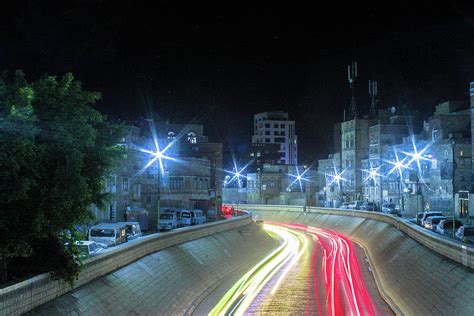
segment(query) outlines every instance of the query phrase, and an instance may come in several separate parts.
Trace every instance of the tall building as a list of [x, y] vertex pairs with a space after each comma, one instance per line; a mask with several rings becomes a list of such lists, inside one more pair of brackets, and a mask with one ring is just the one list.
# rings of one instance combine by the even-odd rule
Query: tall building
[[338, 152], [333, 154], [329, 154], [327, 159], [318, 160], [319, 187], [320, 189], [320, 200], [319, 205], [326, 207], [339, 207], [341, 203], [341, 185], [343, 185], [342, 181], [338, 181], [334, 180], [334, 176], [341, 173], [341, 162], [340, 160], [341, 154]]
[[259, 169], [262, 170], [264, 164], [269, 164], [273, 165], [277, 164], [281, 164], [280, 153], [280, 144], [272, 143], [253, 143], [251, 146], [249, 156], [252, 162], [248, 168], [250, 172], [255, 172]]
[[361, 169], [361, 161], [367, 158], [368, 154], [368, 147], [369, 119], [362, 119], [356, 118], [342, 123], [341, 124], [341, 137], [342, 141], [341, 164], [344, 171], [344, 178], [347, 180], [343, 182], [342, 193], [346, 201], [359, 200], [362, 198], [363, 184], [363, 172]]
[[290, 120], [289, 119], [289, 114], [282, 111], [278, 111], [274, 112], [265, 112], [254, 115], [254, 134], [252, 137], [252, 143], [255, 144], [261, 143], [272, 144], [279, 144], [280, 148], [278, 152], [280, 153], [279, 164], [297, 165], [297, 137], [295, 131], [295, 122]]
[[[387, 150], [394, 150], [391, 146], [402, 142], [403, 138], [409, 136], [408, 126], [413, 119], [409, 116], [397, 115], [394, 107], [387, 109], [382, 109], [378, 111], [378, 115], [369, 128], [369, 148], [368, 159], [363, 161], [361, 166], [365, 177], [369, 181], [364, 181], [364, 199], [375, 202], [380, 205], [385, 201], [389, 202], [392, 197], [390, 189], [382, 175], [387, 175], [393, 166], [383, 162], [388, 156]], [[369, 179], [370, 170], [375, 171], [376, 176]]]

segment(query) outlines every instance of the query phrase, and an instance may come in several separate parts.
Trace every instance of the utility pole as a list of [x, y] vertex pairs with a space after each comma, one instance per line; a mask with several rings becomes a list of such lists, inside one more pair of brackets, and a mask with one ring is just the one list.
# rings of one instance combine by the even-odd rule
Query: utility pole
[[455, 141], [453, 140], [451, 141], [452, 149], [452, 201], [453, 207], [452, 212], [453, 210], [453, 216], [452, 221], [453, 219], [452, 228], [452, 237], [454, 240], [455, 236]]

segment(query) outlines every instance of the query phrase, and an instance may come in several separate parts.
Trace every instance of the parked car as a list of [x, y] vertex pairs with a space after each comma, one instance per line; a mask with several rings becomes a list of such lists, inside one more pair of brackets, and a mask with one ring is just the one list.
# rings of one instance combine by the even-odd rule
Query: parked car
[[349, 205], [352, 203], [349, 202], [343, 202], [340, 207], [342, 209], [349, 209]]
[[192, 221], [191, 212], [188, 210], [182, 210], [180, 211], [181, 217], [181, 225], [184, 226], [190, 226], [192, 225]]
[[132, 240], [142, 236], [143, 235], [141, 229], [140, 223], [138, 222], [118, 222], [124, 224], [125, 224], [126, 228], [127, 239], [130, 240]]
[[424, 212], [420, 212], [415, 215], [415, 217], [411, 220], [418, 225], [422, 226], [421, 221], [423, 217]]
[[463, 227], [463, 223], [459, 220], [445, 219], [446, 220], [441, 220], [437, 226], [436, 231], [438, 233], [442, 235], [448, 236], [452, 236], [453, 232], [453, 228], [456, 232], [462, 225]]
[[395, 204], [396, 203], [383, 203], [382, 206], [382, 212], [388, 214], [399, 216], [401, 216], [401, 213], [399, 209]]
[[86, 259], [97, 255], [102, 252], [104, 248], [99, 246], [96, 242], [92, 241], [76, 241], [75, 243], [78, 248], [79, 252], [79, 255], [81, 259]]
[[373, 202], [364, 202], [361, 207], [360, 209], [363, 210], [375, 212], [379, 210], [378, 209], [377, 205]]
[[422, 226], [424, 226], [424, 221], [428, 218], [434, 216], [443, 216], [442, 212], [438, 211], [425, 211], [421, 219], [420, 224]]
[[356, 210], [360, 210], [362, 205], [363, 205], [364, 202], [362, 201], [354, 201], [350, 203], [348, 207], [350, 209]]
[[447, 219], [446, 217], [442, 216], [430, 216], [432, 217], [428, 217], [424, 222], [423, 227], [427, 229], [432, 231], [436, 231], [436, 227], [439, 223], [442, 220]]
[[456, 239], [460, 240], [467, 243], [474, 243], [474, 226], [463, 226], [459, 227], [455, 235]]
[[178, 221], [177, 217], [176, 212], [165, 212], [160, 214], [160, 219], [159, 226], [160, 230], [170, 230], [174, 229], [178, 227]]
[[89, 230], [88, 237], [89, 241], [93, 241], [107, 245], [107, 247], [118, 245], [127, 242], [126, 225], [122, 223], [103, 223], [92, 226]]
[[202, 210], [201, 210], [195, 209], [197, 210], [191, 210], [191, 219], [192, 225], [196, 225], [205, 223], [206, 222], [206, 218]]

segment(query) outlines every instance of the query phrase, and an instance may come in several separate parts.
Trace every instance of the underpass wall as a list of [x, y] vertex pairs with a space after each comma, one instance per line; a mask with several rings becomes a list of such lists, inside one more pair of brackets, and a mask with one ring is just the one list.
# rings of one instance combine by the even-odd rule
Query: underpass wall
[[[418, 232], [416, 227], [411, 228], [408, 224], [394, 217], [368, 212], [361, 213], [350, 211], [342, 211], [327, 209], [308, 208], [309, 213], [303, 213], [301, 207], [277, 206], [239, 205], [243, 209], [251, 211], [253, 215], [266, 221], [297, 223], [334, 230], [346, 235], [365, 249], [381, 294], [394, 311], [398, 314], [413, 315], [474, 315], [474, 271], [467, 266], [472, 267], [472, 248], [466, 248], [468, 251], [450, 255], [458, 259], [461, 263], [452, 260], [443, 255], [452, 242], [435, 235], [427, 234], [423, 231]], [[437, 252], [428, 248], [424, 243], [439, 248]], [[459, 252], [458, 246], [451, 252]]]
[[[102, 314], [121, 310], [116, 308], [131, 301], [136, 303], [157, 297], [153, 304], [160, 311], [164, 306], [176, 309], [178, 297], [169, 297], [174, 290], [177, 295], [181, 295], [183, 307], [213, 282], [216, 282], [230, 271], [238, 267], [241, 259], [243, 267], [248, 262], [254, 262], [256, 257], [261, 257], [275, 242], [253, 224], [250, 215], [245, 215], [225, 221], [190, 227], [167, 233], [149, 236], [130, 242], [111, 251], [85, 261], [81, 274], [75, 285], [75, 290], [69, 294], [63, 295], [73, 290], [64, 281], [52, 279], [51, 274], [44, 274], [4, 288], [0, 288], [0, 315], [18, 315], [60, 297], [48, 305], [48, 311], [44, 314], [58, 314], [72, 310], [81, 313], [88, 310], [89, 306], [96, 305], [103, 310], [90, 310], [89, 314]], [[238, 252], [245, 254], [242, 258], [236, 258]], [[186, 292], [181, 287], [189, 281]], [[255, 237], [255, 245], [250, 241], [249, 236]], [[157, 314], [150, 310], [146, 310], [148, 314]], [[181, 273], [189, 279], [180, 278]], [[176, 304], [174, 307], [167, 303]], [[172, 286], [179, 286], [179, 290]], [[210, 276], [210, 281], [205, 280]], [[155, 302], [161, 302], [158, 306]], [[143, 284], [147, 285], [142, 289]]]

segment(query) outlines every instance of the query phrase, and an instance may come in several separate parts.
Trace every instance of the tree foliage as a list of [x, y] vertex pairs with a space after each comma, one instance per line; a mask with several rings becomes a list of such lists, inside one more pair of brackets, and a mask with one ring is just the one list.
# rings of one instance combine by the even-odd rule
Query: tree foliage
[[[109, 123], [106, 118], [91, 106], [101, 98], [100, 93], [83, 90], [80, 83], [69, 73], [60, 78], [45, 75], [36, 81], [29, 83], [21, 71], [17, 71], [11, 79], [5, 72], [0, 79], [0, 176], [2, 180], [0, 190], [0, 241], [1, 281], [23, 274], [50, 271], [55, 271], [56, 275], [71, 282], [79, 271], [80, 263], [74, 257], [75, 247], [64, 247], [65, 242], [72, 246], [75, 239], [74, 234], [64, 234], [65, 231], [74, 231], [74, 226], [91, 218], [90, 208], [91, 204], [101, 205], [106, 197], [102, 190], [104, 177], [112, 168], [119, 149], [115, 147], [121, 131], [119, 126]], [[19, 265], [14, 262], [33, 267], [20, 269]]]

